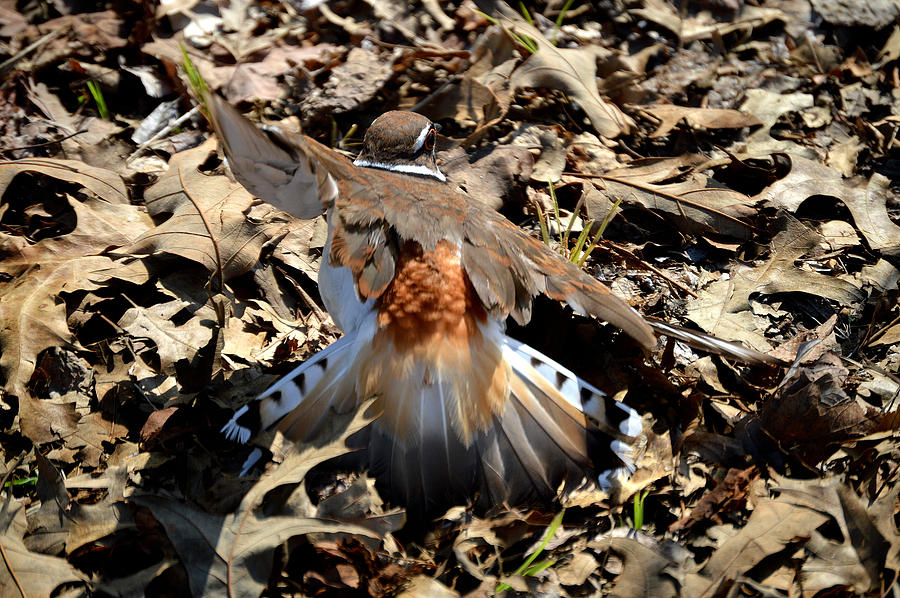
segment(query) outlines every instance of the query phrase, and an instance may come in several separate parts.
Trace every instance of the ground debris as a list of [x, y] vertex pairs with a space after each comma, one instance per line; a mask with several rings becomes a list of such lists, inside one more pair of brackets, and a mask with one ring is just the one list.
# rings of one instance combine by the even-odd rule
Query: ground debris
[[[4, 595], [407, 596], [551, 595], [556, 596], [900, 596], [900, 436], [900, 204], [899, 29], [896, 3], [831, 0], [535, 2], [491, 12], [484, 2], [264, 2], [58, 2], [0, 6], [0, 476], [0, 586]], [[298, 169], [288, 141], [299, 132], [353, 156], [370, 121], [390, 109], [416, 109], [442, 125], [438, 158], [453, 186], [505, 214], [601, 279], [648, 316], [744, 344], [784, 365], [746, 366], [666, 339], [648, 356], [634, 351], [608, 326], [576, 317], [550, 302], [536, 305], [531, 325], [510, 331], [640, 412], [654, 430], [621, 497], [585, 485], [560, 499], [561, 523], [544, 510], [456, 508], [415, 529], [401, 507], [383, 503], [371, 478], [353, 468], [345, 439], [367, 422], [365, 411], [331, 420], [316, 447], [273, 446], [273, 463], [244, 478], [237, 475], [255, 446], [230, 443], [218, 432], [234, 410], [337, 337], [314, 284], [326, 236], [320, 210], [291, 185]], [[183, 51], [204, 75], [211, 92], [269, 129], [250, 132], [254, 150], [223, 157], [184, 87]], [[584, 251], [605, 220], [603, 240]]]

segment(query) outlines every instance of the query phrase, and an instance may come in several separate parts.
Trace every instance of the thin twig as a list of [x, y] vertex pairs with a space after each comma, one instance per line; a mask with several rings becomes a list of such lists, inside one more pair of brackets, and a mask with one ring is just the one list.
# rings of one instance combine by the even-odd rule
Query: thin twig
[[69, 27], [68, 26], [49, 32], [8, 59], [0, 63], [0, 73], [4, 72], [29, 53], [40, 46], [50, 41], [56, 37], [68, 31]]
[[172, 131], [174, 129], [199, 112], [199, 107], [195, 105], [192, 109], [177, 119], [173, 121], [144, 143], [138, 146], [134, 152], [125, 160], [126, 164], [136, 157], [136, 156], [144, 151], [148, 146], [162, 138]]
[[871, 334], [866, 341], [866, 344], [870, 344], [875, 341], [884, 336], [889, 329], [897, 324], [900, 320], [900, 315], [887, 324], [883, 326], [878, 330]]
[[27, 595], [24, 590], [21, 583], [18, 579], [15, 573], [16, 568], [10, 561], [6, 553], [3, 543], [0, 543], [0, 556], [16, 587], [23, 598], [27, 598]]
[[46, 146], [60, 143], [75, 136], [88, 132], [87, 129], [80, 129], [78, 131], [50, 141], [35, 144], [23, 146], [0, 148], [0, 152], [6, 152], [33, 149]]

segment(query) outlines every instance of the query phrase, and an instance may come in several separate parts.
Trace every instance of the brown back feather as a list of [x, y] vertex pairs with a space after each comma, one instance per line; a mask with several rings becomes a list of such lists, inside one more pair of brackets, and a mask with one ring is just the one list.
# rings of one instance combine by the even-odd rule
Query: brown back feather
[[[335, 245], [330, 256], [332, 264], [352, 268], [362, 297], [377, 297], [384, 290], [383, 281], [397, 257], [395, 248], [406, 241], [415, 241], [427, 252], [444, 239], [461, 243], [463, 266], [485, 308], [498, 319], [511, 316], [522, 324], [530, 319], [532, 301], [539, 293], [567, 303], [579, 313], [593, 315], [618, 327], [646, 347], [655, 345], [654, 333], [641, 316], [605, 286], [524, 232], [494, 210], [455, 191], [447, 185], [430, 179], [380, 170], [377, 176], [369, 176], [365, 169], [349, 166], [341, 157], [323, 162], [336, 178], [341, 189], [334, 214], [341, 220], [335, 231]], [[362, 233], [374, 226], [378, 234]], [[362, 269], [358, 260], [366, 260]]]

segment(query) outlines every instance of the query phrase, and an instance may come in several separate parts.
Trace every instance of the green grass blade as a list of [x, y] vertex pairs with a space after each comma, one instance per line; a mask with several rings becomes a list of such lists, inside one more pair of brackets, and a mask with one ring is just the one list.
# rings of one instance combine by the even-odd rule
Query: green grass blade
[[570, 255], [570, 260], [577, 265], [581, 267], [586, 259], [587, 252], [583, 252], [583, 249], [589, 235], [591, 222], [588, 222], [582, 230]]
[[110, 113], [99, 85], [96, 81], [91, 80], [86, 83], [88, 91], [96, 105], [101, 118], [105, 120], [110, 120]]
[[201, 74], [192, 61], [183, 43], [180, 46], [183, 59], [182, 66], [188, 79], [188, 82], [195, 97], [199, 99], [204, 109], [207, 109], [206, 103], [206, 99], [209, 89]]
[[4, 488], [16, 487], [17, 486], [36, 485], [39, 477], [36, 476], [7, 481], [4, 486]]
[[543, 560], [535, 563], [523, 572], [523, 576], [534, 576], [546, 569], [552, 566], [556, 563], [556, 560]]
[[571, 7], [575, 0], [567, 0], [566, 2], [560, 11], [555, 22], [556, 27], [557, 31], [561, 26], [564, 19], [568, 11]]
[[550, 246], [549, 230], [545, 219], [544, 213], [539, 203], [535, 202], [539, 225], [542, 239], [545, 245]]
[[613, 205], [600, 224], [599, 233], [601, 235], [603, 234], [611, 221], [614, 217], [622, 201], [621, 198], [617, 198]]
[[639, 492], [634, 495], [633, 503], [634, 509], [634, 521], [633, 528], [638, 531], [641, 531], [644, 523], [644, 502], [649, 494], [649, 489], [643, 492]]
[[[339, 147], [342, 149], [348, 149], [351, 144], [350, 142], [353, 137], [356, 133], [358, 128], [358, 125], [354, 123], [342, 137], [339, 143]], [[359, 143], [354, 144], [359, 146]]]
[[588, 247], [579, 258], [577, 265], [582, 267], [599, 242], [621, 203], [621, 198], [617, 198], [613, 205], [600, 224], [597, 231], [592, 238]]
[[[527, 571], [534, 561], [546, 547], [560, 526], [566, 509], [562, 509], [553, 519], [548, 527], [540, 545], [513, 574], [513, 576], [523, 575]], [[495, 594], [512, 588], [507, 584], [501, 581], [495, 589]], [[535, 571], [536, 573], [547, 567], [543, 567]]]
[[[563, 238], [563, 243], [564, 247], [568, 248], [568, 243], [570, 236], [571, 230], [577, 217], [578, 217], [584, 204], [584, 195], [582, 194], [577, 203], [569, 219], [569, 222]], [[592, 221], [589, 221], [585, 223], [582, 229], [589, 227]], [[572, 253], [569, 254], [569, 259], [572, 259]]]
[[[534, 54], [539, 50], [536, 42], [528, 37], [511, 31], [508, 28], [501, 26], [506, 33], [517, 43], [526, 49], [529, 53]], [[495, 18], [479, 10], [475, 10], [475, 13], [481, 16], [487, 20], [492, 24], [496, 25], [500, 25], [499, 21]]]
[[567, 13], [571, 6], [574, 2], [574, 0], [567, 0], [557, 17], [554, 28], [552, 36], [550, 42], [555, 46], [557, 42], [557, 37], [563, 22]]
[[526, 20], [531, 26], [535, 26], [532, 18], [529, 11], [525, 5], [523, 1], [520, 0], [519, 5], [520, 10]]

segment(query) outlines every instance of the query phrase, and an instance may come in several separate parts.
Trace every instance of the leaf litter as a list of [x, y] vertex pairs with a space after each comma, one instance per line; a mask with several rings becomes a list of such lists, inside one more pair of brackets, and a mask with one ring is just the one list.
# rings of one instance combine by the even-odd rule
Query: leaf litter
[[[225, 8], [200, 0], [147, 11], [140, 3], [23, 5], [0, 10], [4, 60], [0, 96], [0, 373], [0, 459], [0, 586], [11, 595], [493, 595], [502, 580], [509, 594], [652, 596], [885, 596], [899, 594], [900, 350], [897, 97], [898, 26], [888, 2], [850, 13], [841, 2], [707, 2], [527, 3], [527, 16], [506, 6], [491, 14], [472, 3], [233, 3]], [[413, 108], [444, 124], [440, 156], [451, 182], [539, 235], [538, 214], [561, 213], [551, 244], [559, 248], [569, 216], [577, 232], [617, 212], [585, 267], [647, 315], [700, 329], [778, 357], [786, 366], [748, 367], [668, 341], [646, 358], [629, 353], [608, 327], [575, 319], [554, 305], [538, 305], [531, 326], [513, 332], [651, 418], [660, 436], [619, 498], [586, 487], [567, 497], [562, 526], [546, 539], [554, 512], [498, 508], [485, 514], [458, 507], [421, 529], [408, 529], [402, 508], [383, 504], [370, 478], [334, 464], [362, 418], [339, 420], [317, 445], [276, 451], [274, 464], [257, 479], [236, 476], [252, 447], [233, 446], [217, 433], [232, 411], [336, 337], [314, 287], [325, 231], [313, 209], [292, 218], [294, 155], [242, 155], [231, 171], [182, 92], [182, 43], [211, 86], [242, 111], [291, 135], [299, 130], [352, 155], [367, 124], [383, 110]], [[130, 135], [165, 101], [170, 128], [147, 122], [159, 136], [138, 150]], [[111, 115], [105, 121], [86, 87], [95, 80]], [[511, 575], [540, 548], [539, 566]]]

